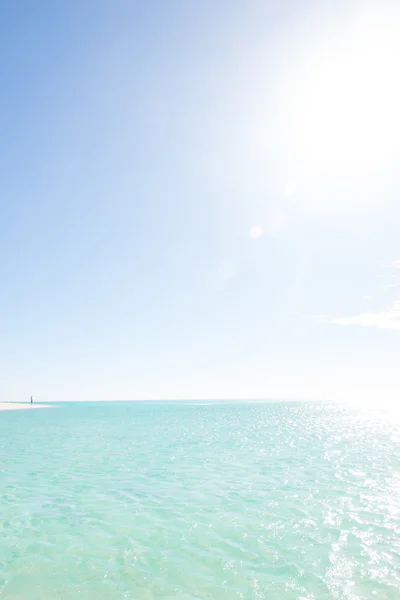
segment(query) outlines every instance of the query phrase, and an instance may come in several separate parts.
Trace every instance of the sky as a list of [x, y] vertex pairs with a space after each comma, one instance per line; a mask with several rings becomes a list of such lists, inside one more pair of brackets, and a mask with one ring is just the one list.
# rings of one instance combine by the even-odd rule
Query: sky
[[400, 168], [400, 4], [394, 1], [320, 0], [246, 0], [182, 0], [138, 2], [130, 0], [71, 0], [67, 2], [16, 3], [6, 0], [0, 6], [0, 69], [2, 80], [0, 100], [0, 328], [0, 401], [25, 401], [32, 393], [37, 401], [236, 398], [280, 398], [397, 403], [400, 397], [399, 362], [400, 330]]

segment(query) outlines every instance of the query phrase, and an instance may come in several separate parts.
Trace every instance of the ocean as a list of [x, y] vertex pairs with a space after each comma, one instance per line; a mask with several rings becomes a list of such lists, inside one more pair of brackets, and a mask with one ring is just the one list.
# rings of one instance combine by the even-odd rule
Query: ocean
[[264, 599], [269, 600], [380, 600], [400, 598], [400, 421], [390, 415], [355, 408], [309, 403], [266, 403], [134, 402], [130, 403], [70, 403], [42, 410], [0, 412], [0, 600], [151, 600], [155, 599], [208, 600]]

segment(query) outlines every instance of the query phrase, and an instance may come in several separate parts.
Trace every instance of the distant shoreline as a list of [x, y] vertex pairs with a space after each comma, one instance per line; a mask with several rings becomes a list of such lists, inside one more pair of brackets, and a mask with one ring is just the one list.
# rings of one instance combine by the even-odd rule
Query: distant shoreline
[[50, 408], [51, 406], [52, 405], [38, 404], [29, 404], [31, 403], [26, 404], [13, 402], [0, 402], [0, 411], [7, 410], [20, 410], [29, 409]]

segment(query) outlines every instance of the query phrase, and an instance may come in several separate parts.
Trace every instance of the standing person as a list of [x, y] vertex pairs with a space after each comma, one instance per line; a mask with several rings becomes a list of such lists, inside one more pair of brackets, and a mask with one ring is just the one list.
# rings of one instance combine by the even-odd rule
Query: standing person
[[33, 396], [31, 396], [30, 399], [30, 403], [33, 404]]

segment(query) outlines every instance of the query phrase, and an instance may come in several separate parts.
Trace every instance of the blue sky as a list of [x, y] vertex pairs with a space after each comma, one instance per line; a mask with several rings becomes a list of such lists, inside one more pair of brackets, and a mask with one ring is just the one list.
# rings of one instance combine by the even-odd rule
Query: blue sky
[[327, 399], [396, 399], [399, 393], [398, 354], [400, 339], [400, 170], [400, 79], [398, 71], [400, 10], [395, 2], [274, 2], [255, 0], [149, 2], [72, 0], [67, 3], [42, 2], [33, 6], [4, 1], [0, 9], [2, 93], [0, 99], [1, 218], [0, 223], [1, 400], [24, 400], [32, 394], [42, 401], [165, 398], [281, 397]]

